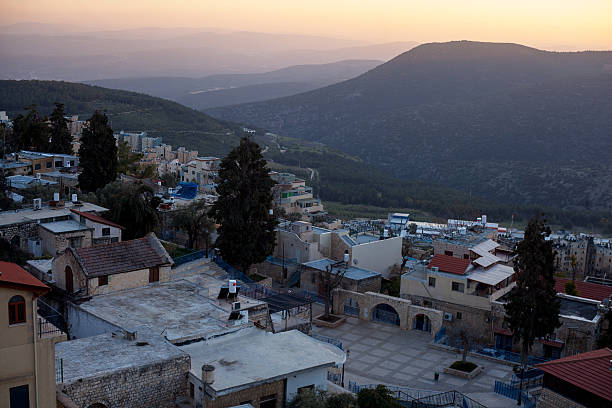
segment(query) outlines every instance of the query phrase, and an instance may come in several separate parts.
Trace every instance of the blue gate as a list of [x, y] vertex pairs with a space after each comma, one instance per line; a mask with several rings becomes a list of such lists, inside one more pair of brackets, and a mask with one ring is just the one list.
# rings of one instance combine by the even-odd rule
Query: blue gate
[[393, 307], [386, 304], [378, 304], [374, 309], [372, 315], [372, 320], [388, 324], [399, 326], [400, 324], [400, 319], [398, 314]]

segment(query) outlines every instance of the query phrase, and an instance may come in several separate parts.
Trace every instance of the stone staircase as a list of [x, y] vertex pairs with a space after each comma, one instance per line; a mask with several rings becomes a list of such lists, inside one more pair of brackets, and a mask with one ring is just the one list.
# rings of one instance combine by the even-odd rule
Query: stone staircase
[[171, 270], [170, 280], [174, 280], [183, 279], [187, 277], [201, 274], [205, 274], [220, 279], [227, 279], [229, 274], [211, 260], [211, 258], [202, 258], [189, 262], [185, 263]]

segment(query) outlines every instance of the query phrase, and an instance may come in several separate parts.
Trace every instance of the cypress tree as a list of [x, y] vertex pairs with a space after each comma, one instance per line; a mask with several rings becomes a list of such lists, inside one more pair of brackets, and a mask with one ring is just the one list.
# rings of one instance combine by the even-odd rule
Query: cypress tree
[[13, 120], [13, 131], [14, 131], [18, 149], [25, 150], [29, 150], [46, 152], [48, 150], [49, 138], [49, 128], [47, 124], [47, 118], [40, 116], [35, 105], [31, 105], [24, 108], [29, 111], [25, 117], [21, 113]]
[[560, 304], [554, 286], [554, 254], [551, 242], [544, 239], [550, 234], [550, 228], [546, 226], [544, 222], [533, 218], [526, 227], [524, 239], [517, 246], [514, 261], [514, 269], [517, 275], [517, 285], [510, 291], [508, 302], [504, 305], [506, 314], [505, 319], [513, 333], [521, 342], [522, 362], [524, 366], [530, 350], [536, 338], [541, 338], [553, 333], [555, 329], [561, 325], [559, 318]]
[[266, 257], [272, 253], [275, 245], [275, 233], [276, 219], [268, 213], [272, 206], [272, 189], [274, 182], [269, 176], [265, 161], [258, 145], [246, 138], [242, 138], [239, 146], [234, 149], [221, 161], [217, 191], [219, 195], [209, 214], [222, 226], [218, 229], [219, 235], [215, 244], [221, 251], [221, 255], [226, 262], [237, 267], [246, 273], [252, 264], [265, 261]]
[[79, 152], [80, 166], [83, 170], [79, 176], [79, 183], [81, 190], [86, 192], [95, 191], [116, 179], [117, 175], [117, 148], [112, 130], [108, 124], [108, 119], [106, 114], [96, 111], [89, 120], [87, 125], [83, 131]]
[[71, 154], [72, 152], [72, 137], [68, 128], [68, 122], [64, 116], [64, 105], [57, 102], [55, 104], [56, 107], [49, 118], [50, 122], [50, 139], [48, 151], [52, 153]]

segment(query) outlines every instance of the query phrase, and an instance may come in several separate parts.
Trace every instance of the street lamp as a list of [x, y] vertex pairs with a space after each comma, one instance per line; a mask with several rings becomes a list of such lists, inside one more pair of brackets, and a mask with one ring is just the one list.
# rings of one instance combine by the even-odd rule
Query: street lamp
[[350, 354], [350, 350], [348, 348], [346, 351], [346, 357], [345, 361], [342, 366], [342, 380], [341, 385], [343, 389], [345, 386], [345, 366], [346, 362], [348, 359]]

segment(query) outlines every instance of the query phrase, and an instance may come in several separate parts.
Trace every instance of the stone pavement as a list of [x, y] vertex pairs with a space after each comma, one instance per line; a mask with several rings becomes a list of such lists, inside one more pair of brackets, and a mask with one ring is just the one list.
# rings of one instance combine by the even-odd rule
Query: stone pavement
[[[443, 368], [460, 359], [462, 355], [427, 347], [432, 339], [431, 334], [410, 330], [401, 330], [397, 327], [380, 323], [367, 322], [348, 316], [346, 323], [334, 329], [328, 328], [314, 327], [312, 332], [341, 340], [345, 351], [350, 351], [345, 367], [347, 387], [349, 380], [361, 385], [366, 384], [382, 384], [409, 387], [414, 389], [448, 391], [456, 390], [465, 394], [489, 408], [498, 408], [513, 406], [517, 403], [493, 392], [495, 380], [507, 380], [511, 375], [512, 371], [510, 366], [479, 358], [467, 357], [472, 361], [485, 369], [471, 381], [443, 373]], [[438, 382], [434, 381], [434, 374], [437, 370], [441, 374]]]

